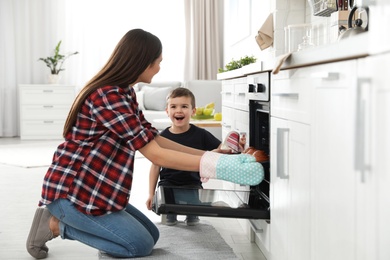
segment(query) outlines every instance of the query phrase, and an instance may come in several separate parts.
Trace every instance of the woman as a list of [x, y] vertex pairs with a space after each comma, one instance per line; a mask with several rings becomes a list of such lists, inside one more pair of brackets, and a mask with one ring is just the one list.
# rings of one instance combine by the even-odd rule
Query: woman
[[[154, 164], [186, 171], [199, 171], [202, 178], [216, 178], [246, 183], [248, 177], [253, 182], [259, 183], [262, 178], [262, 167], [254, 161], [254, 157], [246, 155], [240, 156], [201, 151], [180, 145], [160, 136], [157, 130], [146, 121], [137, 103], [133, 85], [140, 82], [150, 83], [154, 75], [159, 72], [162, 59], [162, 46], [160, 40], [151, 33], [138, 29], [128, 31], [117, 45], [105, 66], [85, 86], [74, 101], [65, 124], [63, 135], [65, 139], [58, 147], [53, 157], [52, 163], [44, 177], [41, 200], [35, 214], [26, 244], [27, 250], [32, 256], [38, 259], [46, 258], [48, 250], [46, 242], [60, 235], [64, 239], [76, 240], [116, 257], [138, 257], [150, 254], [159, 237], [159, 230], [149, 219], [134, 207], [128, 203], [131, 189], [135, 152], [138, 150]], [[233, 173], [224, 169], [234, 162]]]

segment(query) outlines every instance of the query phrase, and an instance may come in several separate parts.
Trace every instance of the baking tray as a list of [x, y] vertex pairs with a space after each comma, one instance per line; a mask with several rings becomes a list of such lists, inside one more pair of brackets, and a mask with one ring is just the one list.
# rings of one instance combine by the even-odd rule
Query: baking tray
[[203, 189], [175, 187], [164, 187], [160, 186], [157, 190], [154, 197], [153, 210], [157, 215], [164, 214], [191, 215], [217, 217], [252, 219], [270, 219], [269, 202], [264, 199], [255, 189], [243, 190]]

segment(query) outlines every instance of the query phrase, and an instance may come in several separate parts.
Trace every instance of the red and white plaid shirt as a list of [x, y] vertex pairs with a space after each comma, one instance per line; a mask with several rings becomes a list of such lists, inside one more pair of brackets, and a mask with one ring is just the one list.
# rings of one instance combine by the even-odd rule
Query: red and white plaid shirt
[[66, 198], [72, 202], [78, 210], [87, 214], [100, 215], [121, 210], [126, 206], [129, 200], [132, 182], [135, 151], [144, 146], [158, 135], [158, 130], [152, 127], [150, 123], [146, 121], [141, 110], [139, 110], [134, 90], [130, 87], [125, 89], [115, 86], [107, 86], [98, 89], [87, 98], [78, 114], [77, 121], [71, 132], [67, 134], [64, 142], [60, 144], [54, 154], [52, 163], [45, 175], [42, 190], [42, 198], [39, 202], [39, 206], [48, 204], [59, 198]]

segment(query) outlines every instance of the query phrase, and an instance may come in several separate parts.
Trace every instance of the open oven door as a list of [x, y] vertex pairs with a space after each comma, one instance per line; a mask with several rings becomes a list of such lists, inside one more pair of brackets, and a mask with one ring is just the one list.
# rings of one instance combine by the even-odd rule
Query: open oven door
[[269, 201], [262, 197], [257, 190], [256, 187], [251, 187], [251, 189], [247, 191], [227, 190], [205, 189], [197, 189], [174, 187], [164, 187], [160, 186], [157, 190], [154, 199], [153, 211], [158, 215], [163, 214], [192, 215], [218, 217], [238, 218], [249, 219], [264, 219], [269, 220], [270, 218]]

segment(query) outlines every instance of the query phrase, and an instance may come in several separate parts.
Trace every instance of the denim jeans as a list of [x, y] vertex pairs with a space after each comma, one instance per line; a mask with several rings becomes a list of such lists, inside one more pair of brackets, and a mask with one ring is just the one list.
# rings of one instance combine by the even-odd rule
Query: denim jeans
[[159, 230], [146, 216], [133, 206], [129, 204], [124, 210], [100, 216], [86, 215], [76, 209], [68, 199], [59, 199], [46, 206], [54, 216], [60, 220], [60, 235], [62, 239], [76, 240], [95, 248], [115, 257], [138, 257], [145, 256], [150, 254], [159, 237]]

